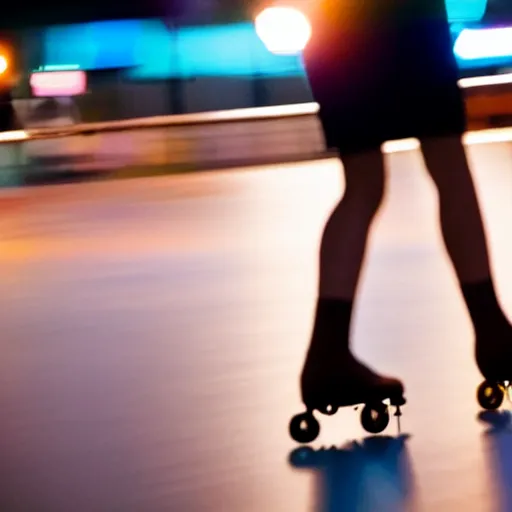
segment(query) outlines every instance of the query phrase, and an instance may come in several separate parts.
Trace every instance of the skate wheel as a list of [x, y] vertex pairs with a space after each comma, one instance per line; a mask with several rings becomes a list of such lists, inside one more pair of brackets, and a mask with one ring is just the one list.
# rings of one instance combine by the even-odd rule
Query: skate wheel
[[479, 403], [481, 407], [487, 410], [495, 410], [499, 408], [502, 404], [504, 399], [505, 393], [503, 387], [499, 383], [495, 382], [484, 381], [479, 387], [477, 393], [477, 398]]
[[361, 414], [361, 424], [366, 431], [373, 434], [378, 434], [385, 430], [389, 423], [390, 418], [389, 416], [388, 407], [383, 403], [373, 403], [371, 404], [366, 404]]
[[320, 426], [318, 422], [311, 413], [304, 413], [295, 416], [290, 422], [289, 431], [291, 436], [296, 442], [304, 444], [309, 443], [315, 440], [319, 434], [320, 430]]
[[332, 416], [336, 414], [338, 410], [338, 407], [330, 404], [323, 406], [317, 409], [321, 412], [321, 413], [327, 416]]

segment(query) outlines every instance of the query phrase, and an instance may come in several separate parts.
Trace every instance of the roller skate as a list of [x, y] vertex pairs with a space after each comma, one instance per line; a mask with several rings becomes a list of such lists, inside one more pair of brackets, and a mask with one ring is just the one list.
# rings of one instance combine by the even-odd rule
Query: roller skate
[[313, 413], [317, 411], [324, 415], [331, 416], [337, 413], [339, 408], [351, 406], [363, 406], [360, 418], [362, 426], [368, 433], [379, 434], [387, 428], [390, 420], [390, 406], [396, 407], [395, 415], [400, 421], [401, 411], [401, 406], [405, 405], [404, 390], [402, 383], [395, 379], [379, 375], [348, 353], [341, 360], [332, 358], [321, 364], [315, 364], [309, 356], [306, 362], [301, 378], [302, 399], [307, 411], [292, 418], [289, 427], [290, 436], [298, 443], [306, 444], [315, 440], [320, 432], [320, 425]]
[[463, 286], [462, 288], [476, 335], [475, 352], [476, 364], [485, 380], [477, 388], [477, 401], [484, 410], [495, 411], [501, 407], [506, 396], [510, 399], [512, 388], [512, 326], [502, 309], [498, 301], [491, 280], [480, 283]]
[[512, 327], [507, 323], [506, 329], [500, 329], [501, 332], [492, 333], [498, 335], [490, 342], [477, 341], [476, 348], [476, 359], [478, 367], [485, 380], [477, 388], [477, 399], [480, 406], [484, 409], [490, 411], [495, 411], [501, 407], [506, 396], [510, 399], [512, 391]]
[[476, 393], [478, 402], [482, 408], [488, 411], [494, 411], [500, 408], [506, 395], [510, 396], [512, 381], [512, 326], [500, 305], [492, 279], [488, 279], [473, 283], [461, 283], [461, 289], [476, 337], [475, 350], [475, 357], [478, 368], [485, 380], [479, 385]]

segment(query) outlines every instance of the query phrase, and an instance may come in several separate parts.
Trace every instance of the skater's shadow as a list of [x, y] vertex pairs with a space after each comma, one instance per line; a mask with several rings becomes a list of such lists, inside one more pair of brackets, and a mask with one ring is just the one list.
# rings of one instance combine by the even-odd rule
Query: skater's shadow
[[486, 411], [480, 413], [478, 417], [480, 421], [488, 426], [484, 434], [486, 445], [486, 450], [491, 466], [492, 482], [497, 486], [496, 491], [499, 496], [500, 504], [499, 510], [512, 510], [512, 415], [510, 411]]
[[382, 512], [388, 511], [399, 512], [407, 509], [408, 501], [412, 488], [412, 476], [406, 444], [407, 436], [397, 438], [385, 437], [370, 437], [359, 443], [355, 442], [341, 449], [334, 448], [317, 450], [307, 447], [299, 448], [291, 452], [289, 459], [291, 467], [312, 470], [318, 473], [317, 494], [318, 512], [366, 512], [378, 510]]

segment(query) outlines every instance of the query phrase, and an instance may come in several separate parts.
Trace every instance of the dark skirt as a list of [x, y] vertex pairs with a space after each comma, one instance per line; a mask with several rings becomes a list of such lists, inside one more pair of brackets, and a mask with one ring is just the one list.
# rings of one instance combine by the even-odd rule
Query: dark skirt
[[453, 51], [453, 45], [446, 16], [429, 16], [413, 18], [402, 17], [396, 24], [354, 23], [349, 26], [339, 27], [330, 19], [326, 19], [324, 15], [313, 19], [313, 37], [304, 54], [304, 63], [313, 96], [320, 106], [319, 114], [328, 148], [337, 148], [342, 155], [378, 148], [386, 141], [413, 137], [421, 139], [451, 135], [461, 135], [466, 129], [466, 116], [463, 96], [458, 84], [458, 70]]

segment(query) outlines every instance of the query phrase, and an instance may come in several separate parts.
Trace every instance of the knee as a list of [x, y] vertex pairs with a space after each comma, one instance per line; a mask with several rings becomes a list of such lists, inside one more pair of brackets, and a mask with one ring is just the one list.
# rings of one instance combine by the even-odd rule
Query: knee
[[342, 202], [348, 204], [361, 215], [372, 217], [376, 214], [383, 202], [385, 191], [385, 174], [382, 156], [380, 152], [361, 157], [349, 159], [344, 163], [345, 171], [345, 190]]
[[423, 154], [427, 169], [440, 194], [449, 193], [453, 193], [457, 188], [462, 187], [471, 181], [471, 173], [464, 146], [460, 137], [447, 137], [427, 140], [422, 141], [422, 146]]
[[383, 202], [385, 189], [384, 176], [379, 173], [367, 175], [367, 180], [358, 184], [351, 183], [347, 185], [344, 197], [345, 200], [355, 205], [361, 210], [372, 216], [376, 214], [380, 208]]

